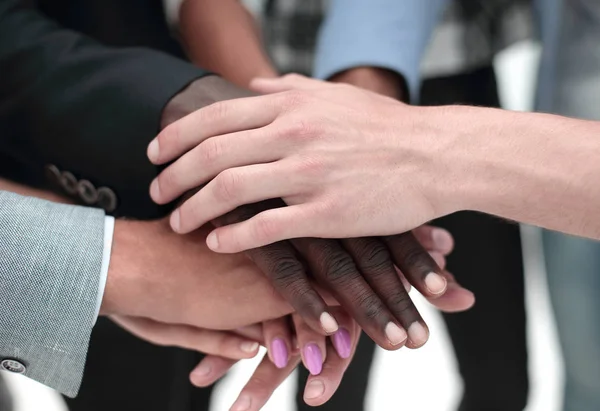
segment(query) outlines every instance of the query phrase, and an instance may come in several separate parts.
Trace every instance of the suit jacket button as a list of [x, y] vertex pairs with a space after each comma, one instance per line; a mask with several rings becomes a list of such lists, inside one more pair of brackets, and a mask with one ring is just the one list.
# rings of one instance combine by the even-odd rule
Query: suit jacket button
[[47, 180], [51, 183], [56, 185], [60, 185], [61, 183], [62, 176], [60, 171], [57, 166], [56, 166], [52, 164], [49, 164], [45, 166], [45, 173]]
[[0, 369], [14, 373], [21, 374], [25, 373], [26, 369], [25, 365], [21, 362], [14, 359], [5, 359], [0, 362]]
[[97, 191], [98, 196], [97, 205], [104, 209], [108, 213], [112, 212], [116, 209], [117, 205], [117, 199], [116, 195], [112, 189], [105, 187], [100, 187]]
[[78, 184], [78, 191], [79, 197], [83, 200], [85, 204], [90, 205], [95, 204], [98, 200], [98, 193], [94, 185], [90, 181], [86, 180], [80, 180]]
[[61, 173], [61, 185], [65, 191], [69, 194], [73, 195], [77, 193], [78, 189], [78, 182], [74, 175], [71, 173], [67, 171]]

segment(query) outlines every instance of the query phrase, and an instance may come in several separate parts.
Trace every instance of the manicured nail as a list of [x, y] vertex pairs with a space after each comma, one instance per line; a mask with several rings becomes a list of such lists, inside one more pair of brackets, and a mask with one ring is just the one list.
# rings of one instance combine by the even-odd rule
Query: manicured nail
[[426, 343], [428, 339], [429, 335], [429, 331], [419, 322], [415, 322], [411, 324], [408, 330], [408, 336], [411, 342], [414, 347], [420, 347]]
[[244, 352], [249, 354], [254, 353], [258, 349], [259, 345], [257, 342], [245, 341], [240, 344], [240, 350]]
[[156, 163], [158, 161], [159, 157], [159, 146], [158, 139], [153, 139], [155, 140], [152, 140], [148, 147], [147, 151], [147, 155], [149, 159], [152, 163]]
[[338, 330], [339, 326], [336, 320], [328, 313], [327, 312], [323, 312], [320, 317], [320, 322], [323, 329], [327, 334], [332, 334], [336, 332]]
[[453, 246], [453, 240], [451, 234], [447, 231], [443, 229], [437, 228], [432, 229], [432, 239], [437, 249], [441, 251], [450, 251]]
[[344, 328], [340, 328], [331, 338], [335, 349], [338, 354], [341, 358], [345, 359], [350, 357], [352, 348], [350, 335], [348, 331]]
[[399, 345], [406, 341], [407, 337], [406, 331], [398, 326], [394, 322], [389, 322], [385, 329], [385, 333], [388, 340], [393, 346]]
[[179, 232], [181, 227], [180, 222], [180, 213], [179, 209], [176, 209], [172, 214], [170, 219], [170, 223], [171, 227], [175, 232]]
[[158, 180], [158, 178], [156, 178], [151, 182], [150, 189], [150, 195], [152, 199], [156, 201], [160, 196], [160, 188]]
[[250, 409], [251, 403], [251, 399], [250, 397], [246, 395], [241, 395], [237, 400], [232, 406], [230, 410], [231, 411], [246, 411]]
[[282, 338], [277, 338], [272, 341], [271, 346], [271, 353], [273, 361], [277, 368], [281, 369], [286, 367], [288, 363], [288, 351], [287, 346]]
[[318, 346], [314, 343], [310, 343], [305, 346], [303, 350], [303, 354], [307, 368], [312, 375], [316, 375], [320, 374], [322, 370], [323, 360], [322, 354]]
[[206, 377], [211, 372], [212, 368], [209, 363], [205, 361], [200, 364], [193, 370], [192, 374], [199, 377]]
[[425, 284], [429, 292], [436, 295], [443, 293], [446, 289], [447, 285], [447, 281], [443, 277], [436, 273], [433, 272], [428, 274], [425, 278]]
[[208, 236], [206, 240], [207, 246], [213, 251], [218, 249], [219, 245], [217, 234], [213, 232], [211, 232]]
[[308, 383], [305, 389], [304, 396], [305, 399], [312, 399], [320, 397], [324, 393], [325, 389], [325, 387], [323, 382], [319, 380], [312, 380], [312, 381]]

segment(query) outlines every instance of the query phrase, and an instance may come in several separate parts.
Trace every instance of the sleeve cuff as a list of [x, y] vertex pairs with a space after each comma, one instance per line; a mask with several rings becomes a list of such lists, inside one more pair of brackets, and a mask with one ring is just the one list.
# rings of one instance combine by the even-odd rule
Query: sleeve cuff
[[103, 244], [104, 244], [102, 260], [101, 271], [99, 280], [98, 289], [96, 308], [93, 323], [94, 326], [99, 315], [106, 283], [111, 254], [114, 229], [114, 218], [110, 216], [105, 216], [104, 227]]

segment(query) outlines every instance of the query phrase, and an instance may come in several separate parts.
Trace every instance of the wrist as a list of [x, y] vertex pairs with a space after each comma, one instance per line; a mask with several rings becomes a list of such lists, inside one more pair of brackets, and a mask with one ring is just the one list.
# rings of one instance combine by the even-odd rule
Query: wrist
[[144, 227], [144, 223], [132, 221], [119, 220], [115, 220], [112, 246], [104, 293], [100, 308], [100, 315], [128, 314], [129, 311], [126, 304], [131, 301], [128, 291], [132, 289], [131, 287], [133, 280], [140, 268], [139, 260], [135, 251], [140, 249], [139, 234], [139, 229]]
[[197, 79], [192, 82], [169, 101], [163, 110], [160, 123], [161, 129], [197, 110], [219, 101], [251, 96], [255, 95], [249, 91], [241, 89], [218, 76], [214, 75], [208, 75]]
[[330, 78], [330, 81], [349, 84], [383, 95], [403, 101], [408, 100], [408, 95], [406, 83], [402, 76], [395, 72], [386, 69], [375, 67], [357, 67], [339, 73]]

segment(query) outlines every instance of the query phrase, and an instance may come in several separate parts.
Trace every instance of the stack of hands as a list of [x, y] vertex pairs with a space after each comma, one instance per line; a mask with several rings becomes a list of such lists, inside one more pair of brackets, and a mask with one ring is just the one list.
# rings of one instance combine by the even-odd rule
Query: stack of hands
[[[367, 144], [368, 135], [352, 133], [353, 123], [344, 124], [321, 118], [309, 99], [313, 80], [290, 75], [279, 80], [254, 81], [255, 90], [271, 94], [209, 105], [174, 122], [167, 118], [164, 129], [148, 148], [148, 156], [155, 165], [170, 164], [151, 185], [151, 197], [160, 205], [184, 198], [168, 221], [153, 222], [149, 232], [117, 242], [150, 251], [140, 258], [151, 258], [159, 264], [156, 271], [124, 276], [109, 272], [102, 312], [128, 330], [155, 343], [180, 346], [209, 354], [191, 373], [192, 384], [206, 387], [220, 378], [239, 360], [256, 356], [260, 344], [269, 350], [231, 410], [259, 409], [301, 361], [311, 374], [305, 389], [305, 401], [312, 406], [324, 403], [334, 394], [350, 362], [362, 329], [383, 349], [419, 348], [428, 341], [429, 329], [408, 294], [412, 286], [434, 306], [446, 312], [461, 311], [473, 306], [474, 294], [461, 287], [445, 268], [445, 256], [453, 250], [453, 239], [447, 231], [426, 225], [406, 231], [429, 219], [426, 202], [420, 202], [424, 208], [415, 221], [388, 221], [365, 211], [367, 203], [379, 200], [372, 190], [392, 191], [381, 169], [387, 166], [384, 152], [372, 151], [368, 164], [353, 155], [353, 146]], [[374, 121], [356, 116], [363, 104], [380, 104], [382, 117], [389, 99], [349, 87], [315, 82], [325, 97], [321, 101], [341, 109], [338, 121]], [[337, 147], [343, 154], [334, 159], [321, 156], [323, 145], [339, 143], [322, 137], [320, 127], [348, 127], [346, 145]], [[359, 181], [337, 169], [334, 161], [340, 160], [371, 169], [376, 181]], [[137, 265], [125, 248], [114, 247], [111, 267], [126, 267], [135, 272]], [[244, 251], [240, 255], [207, 254], [208, 248], [225, 253]], [[365, 237], [371, 232], [387, 232], [385, 237]], [[198, 276], [198, 267], [207, 267], [210, 274]], [[183, 271], [181, 261], [172, 261], [175, 255], [187, 259]], [[137, 295], [123, 295], [123, 290], [138, 290]], [[213, 76], [210, 81], [218, 84], [225, 81]], [[116, 224], [146, 224], [141, 222], [120, 222]], [[121, 282], [129, 281], [137, 287], [129, 287]], [[364, 100], [355, 106], [347, 102]], [[340, 240], [320, 238], [338, 236]]]

